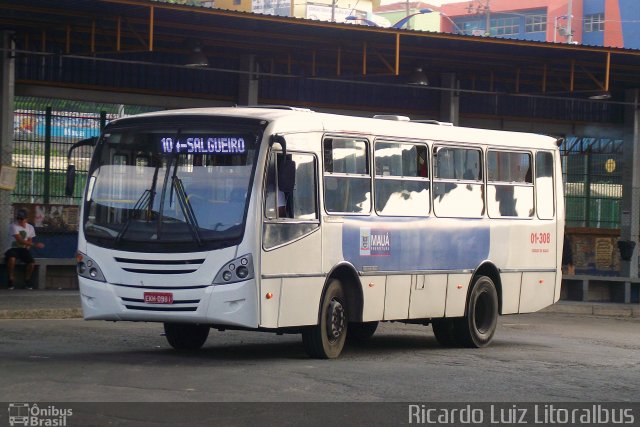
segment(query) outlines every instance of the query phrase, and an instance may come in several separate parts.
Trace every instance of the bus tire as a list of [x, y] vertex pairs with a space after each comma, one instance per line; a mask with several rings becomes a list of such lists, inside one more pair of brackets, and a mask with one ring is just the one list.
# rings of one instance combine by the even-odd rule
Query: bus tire
[[446, 347], [453, 347], [458, 345], [456, 332], [455, 327], [454, 319], [448, 319], [445, 318], [441, 319], [436, 319], [432, 320], [432, 326], [433, 332], [437, 341], [441, 346]]
[[374, 334], [379, 324], [379, 321], [373, 321], [371, 322], [367, 322], [349, 323], [347, 338], [347, 340], [352, 341], [365, 341], [370, 339]]
[[165, 336], [170, 345], [175, 349], [180, 350], [195, 350], [200, 349], [208, 338], [210, 327], [206, 325], [179, 323], [169, 323], [165, 322], [164, 325]]
[[474, 283], [469, 298], [467, 305], [467, 311], [465, 317], [456, 320], [455, 326], [457, 338], [462, 346], [472, 348], [478, 348], [487, 346], [493, 337], [497, 326], [498, 312], [498, 298], [496, 289], [492, 280], [486, 276], [479, 276]]
[[338, 357], [343, 349], [348, 327], [348, 321], [347, 304], [344, 291], [340, 282], [334, 279], [328, 285], [320, 305], [319, 321], [317, 325], [305, 329], [302, 334], [303, 345], [308, 355], [313, 358], [330, 359]]

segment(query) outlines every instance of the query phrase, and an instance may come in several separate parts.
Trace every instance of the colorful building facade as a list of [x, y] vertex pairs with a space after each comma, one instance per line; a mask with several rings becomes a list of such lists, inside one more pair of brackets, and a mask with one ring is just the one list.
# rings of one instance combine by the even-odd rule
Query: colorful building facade
[[441, 6], [441, 30], [445, 32], [460, 33], [471, 35], [488, 35], [496, 37], [542, 41], [640, 49], [640, 2], [636, 0], [520, 0], [516, 2], [512, 0], [475, 0], [448, 4]]
[[317, 20], [344, 23], [347, 16], [367, 17], [371, 14], [373, 6], [379, 4], [380, 0], [324, 0], [300, 1], [294, 2], [291, 0], [214, 0], [213, 7], [222, 9], [282, 16], [289, 16]]

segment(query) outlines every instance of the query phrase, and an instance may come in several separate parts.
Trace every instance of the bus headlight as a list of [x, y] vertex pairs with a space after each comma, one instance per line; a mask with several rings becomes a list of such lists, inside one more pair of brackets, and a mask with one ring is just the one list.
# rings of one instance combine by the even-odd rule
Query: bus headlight
[[240, 257], [229, 262], [224, 265], [217, 274], [213, 282], [214, 285], [220, 285], [239, 282], [251, 279], [254, 277], [254, 272], [253, 267], [252, 256], [248, 254]]
[[79, 251], [76, 256], [77, 262], [77, 272], [79, 276], [87, 278], [96, 281], [107, 282], [102, 272], [95, 261], [90, 258], [84, 254]]
[[246, 266], [242, 266], [238, 268], [236, 272], [237, 277], [244, 280], [245, 279], [246, 279], [249, 274], [249, 271]]

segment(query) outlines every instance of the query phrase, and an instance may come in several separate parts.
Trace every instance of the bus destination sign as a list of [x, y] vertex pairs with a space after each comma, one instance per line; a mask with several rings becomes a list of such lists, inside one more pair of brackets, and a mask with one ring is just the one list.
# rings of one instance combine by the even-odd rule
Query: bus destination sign
[[183, 136], [176, 141], [173, 137], [159, 137], [160, 149], [163, 154], [170, 154], [174, 153], [183, 154], [206, 154], [221, 155], [244, 154], [246, 150], [245, 138], [237, 136], [199, 136]]

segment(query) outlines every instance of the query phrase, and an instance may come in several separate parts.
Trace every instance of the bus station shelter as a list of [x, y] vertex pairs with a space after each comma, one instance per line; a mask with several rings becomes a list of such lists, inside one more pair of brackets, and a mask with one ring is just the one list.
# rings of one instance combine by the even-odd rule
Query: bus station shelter
[[[264, 15], [143, 0], [56, 0], [3, 0], [0, 4], [1, 55], [0, 66], [1, 122], [1, 165], [18, 169], [16, 187], [0, 191], [0, 222], [10, 223], [12, 205], [24, 204], [43, 211], [43, 231], [51, 241], [73, 246], [73, 220], [77, 228], [77, 205], [82, 191], [79, 185], [75, 197], [64, 197], [63, 172], [66, 167], [66, 148], [76, 140], [93, 135], [111, 118], [143, 111], [182, 107], [274, 104], [355, 115], [396, 114], [418, 119], [436, 119], [463, 126], [544, 133], [562, 138], [567, 225], [574, 236], [577, 267], [585, 273], [638, 277], [638, 239], [640, 228], [640, 112], [640, 50], [405, 30]], [[89, 152], [80, 152], [74, 161], [79, 170], [86, 170]], [[637, 246], [622, 257], [616, 242], [628, 249], [633, 241]], [[60, 250], [41, 257], [60, 256]], [[62, 220], [54, 223], [55, 211]]]

